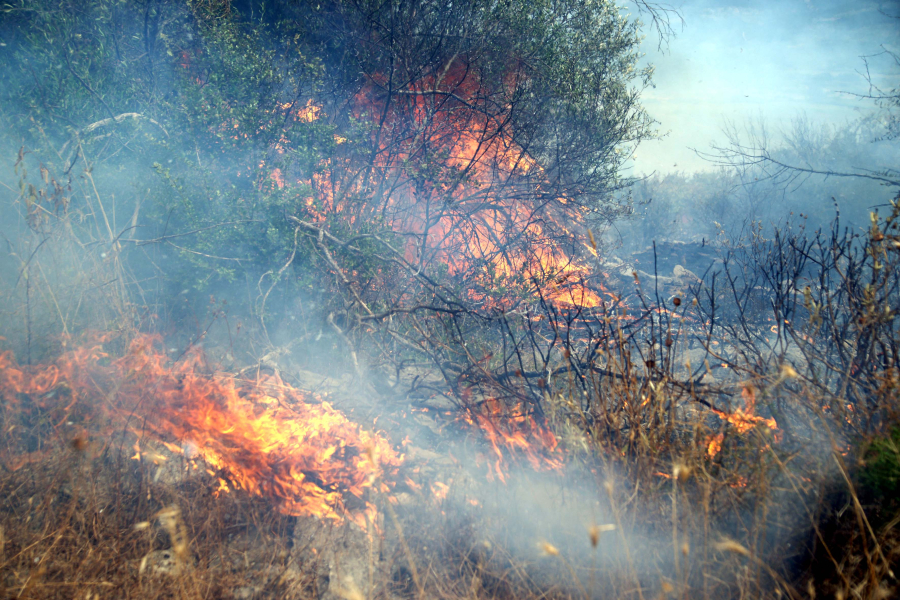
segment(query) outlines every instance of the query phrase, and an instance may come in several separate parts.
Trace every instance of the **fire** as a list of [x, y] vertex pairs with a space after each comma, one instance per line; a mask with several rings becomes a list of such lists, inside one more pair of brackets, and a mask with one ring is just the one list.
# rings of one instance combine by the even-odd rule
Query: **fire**
[[[776, 421], [772, 418], [767, 418], [754, 414], [756, 398], [756, 389], [748, 385], [743, 387], [741, 395], [745, 403], [744, 409], [739, 407], [731, 413], [713, 409], [715, 414], [732, 425], [739, 434], [744, 434], [761, 424], [776, 432], [778, 428]], [[707, 438], [707, 454], [711, 457], [715, 456], [721, 450], [724, 439], [724, 434], [720, 433]]]
[[506, 410], [500, 401], [493, 398], [487, 398], [478, 410], [472, 409], [468, 410], [464, 418], [466, 422], [477, 427], [485, 437], [490, 446], [491, 458], [487, 460], [489, 481], [496, 478], [503, 482], [507, 481], [510, 458], [523, 457], [535, 471], [560, 470], [564, 464], [558, 447], [559, 442], [553, 433], [538, 423], [532, 415], [526, 414], [520, 409]]
[[737, 430], [741, 434], [745, 433], [759, 424], [763, 424], [773, 430], [777, 430], [777, 422], [772, 418], [765, 418], [754, 414], [754, 410], [756, 399], [756, 390], [751, 386], [745, 386], [742, 390], [741, 395], [745, 402], [745, 408], [738, 408], [732, 413], [714, 410], [717, 415], [732, 424]]
[[722, 448], [722, 444], [724, 440], [724, 433], [719, 433], [708, 438], [707, 449], [707, 454], [711, 457], [713, 457], [720, 452]]
[[[547, 191], [553, 187], [537, 160], [515, 140], [505, 121], [472, 108], [488, 94], [479, 77], [457, 58], [439, 75], [412, 82], [385, 106], [385, 82], [377, 74], [351, 101], [353, 116], [359, 120], [375, 114], [383, 124], [371, 139], [376, 148], [371, 162], [361, 169], [354, 162], [352, 149], [343, 137], [333, 157], [320, 163], [308, 179], [298, 182], [309, 186], [314, 192], [305, 201], [307, 217], [322, 225], [336, 218], [351, 226], [378, 221], [405, 237], [404, 256], [410, 267], [442, 267], [450, 275], [466, 281], [470, 299], [507, 307], [512, 300], [487, 298], [492, 290], [505, 289], [508, 297], [544, 295], [544, 299], [564, 306], [599, 307], [602, 299], [586, 282], [591, 272], [578, 255], [583, 244], [575, 242], [587, 212], [565, 197]], [[304, 106], [282, 106], [296, 121], [311, 122], [327, 117], [322, 107], [311, 100]], [[423, 161], [435, 166], [426, 178], [413, 166]], [[269, 177], [279, 187], [285, 186], [281, 171]], [[371, 197], [372, 189], [392, 191]]]
[[[140, 426], [168, 449], [190, 461], [202, 460], [222, 492], [234, 489], [273, 499], [282, 513], [340, 521], [346, 519], [365, 528], [366, 516], [373, 517], [375, 508], [367, 497], [367, 490], [388, 491], [385, 475], [398, 468], [402, 460], [383, 436], [365, 431], [329, 404], [286, 384], [274, 376], [248, 382], [229, 374], [205, 374], [202, 353], [192, 350], [184, 361], [172, 362], [159, 348], [159, 337], [144, 335], [133, 340], [122, 357], [114, 358], [103, 349], [110, 336], [103, 336], [91, 344], [62, 355], [55, 363], [20, 367], [8, 351], [0, 355], [0, 394], [7, 412], [21, 409], [22, 394], [44, 405], [54, 396], [56, 418], [67, 419], [76, 406], [102, 410], [112, 427], [138, 429], [134, 416], [141, 415], [144, 421]], [[137, 447], [135, 458], [159, 458]]]

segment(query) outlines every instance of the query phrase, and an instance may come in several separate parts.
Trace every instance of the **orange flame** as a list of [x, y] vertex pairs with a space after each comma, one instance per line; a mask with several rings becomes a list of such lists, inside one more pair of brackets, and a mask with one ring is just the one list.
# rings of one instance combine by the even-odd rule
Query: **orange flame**
[[501, 402], [493, 398], [489, 398], [482, 403], [480, 410], [469, 409], [464, 418], [468, 423], [477, 427], [485, 437], [490, 445], [492, 458], [487, 460], [488, 479], [492, 481], [495, 477], [503, 482], [507, 481], [510, 458], [523, 457], [535, 471], [560, 470], [564, 465], [558, 446], [559, 442], [553, 433], [538, 423], [532, 415], [525, 414], [520, 408], [506, 409]]
[[[539, 288], [546, 299], [562, 305], [592, 307], [601, 306], [600, 296], [585, 283], [591, 270], [576, 255], [574, 242], [570, 251], [563, 247], [563, 238], [573, 239], [570, 229], [583, 229], [584, 211], [566, 198], [543, 191], [552, 187], [537, 160], [515, 141], [506, 122], [474, 108], [488, 93], [477, 75], [458, 58], [438, 76], [425, 77], [398, 91], [385, 110], [384, 82], [377, 74], [352, 101], [354, 118], [377, 115], [383, 124], [371, 139], [378, 149], [362, 171], [355, 170], [351, 149], [322, 162], [305, 183], [314, 191], [305, 201], [308, 216], [321, 224], [336, 216], [351, 224], [379, 221], [406, 237], [405, 258], [412, 265], [444, 265], [448, 273], [466, 280], [473, 300], [484, 300], [491, 304], [508, 304], [508, 299], [490, 301], [482, 290], [507, 289], [510, 297], [518, 294], [535, 297]], [[291, 107], [295, 121], [310, 122], [327, 116], [312, 100], [302, 107]], [[389, 181], [392, 192], [360, 202], [358, 198], [372, 195], [371, 188], [383, 188], [381, 181]], [[435, 166], [425, 181], [413, 166], [424, 161]], [[284, 186], [281, 171], [270, 178], [280, 187]]]
[[383, 476], [400, 465], [402, 459], [382, 436], [366, 431], [349, 421], [343, 413], [272, 376], [249, 383], [228, 374], [211, 376], [202, 372], [203, 357], [199, 351], [189, 352], [186, 359], [175, 364], [156, 348], [160, 340], [154, 336], [136, 337], [123, 357], [111, 360], [103, 348], [104, 335], [98, 342], [62, 355], [55, 363], [29, 367], [18, 366], [10, 352], [0, 353], [0, 395], [7, 411], [16, 409], [23, 394], [39, 398], [64, 384], [72, 396], [59, 414], [65, 414], [77, 403], [98, 407], [106, 397], [102, 410], [124, 429], [130, 412], [136, 407], [145, 415], [147, 428], [164, 446], [188, 459], [202, 458], [219, 482], [220, 492], [232, 488], [274, 499], [282, 513], [341, 521], [345, 518], [365, 528], [366, 515], [374, 517], [375, 506], [367, 500], [366, 489], [388, 490]]
[[[756, 389], [748, 385], [742, 389], [741, 395], [745, 403], [744, 409], [739, 407], [731, 413], [724, 412], [716, 409], [712, 409], [715, 414], [732, 425], [739, 434], [744, 434], [761, 424], [774, 431], [779, 430], [776, 421], [772, 418], [767, 418], [754, 414], [756, 398]], [[707, 453], [711, 458], [721, 451], [724, 438], [724, 434], [720, 433], [707, 438]]]
[[714, 457], [716, 455], [720, 452], [722, 448], [722, 444], [724, 440], [724, 433], [719, 433], [709, 437], [707, 441], [707, 453], [710, 457]]

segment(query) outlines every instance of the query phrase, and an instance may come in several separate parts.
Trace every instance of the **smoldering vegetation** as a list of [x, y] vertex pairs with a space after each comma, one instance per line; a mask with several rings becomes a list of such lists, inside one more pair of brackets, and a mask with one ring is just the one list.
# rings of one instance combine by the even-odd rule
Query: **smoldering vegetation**
[[897, 593], [900, 456], [900, 205], [897, 198], [897, 90], [869, 87], [861, 121], [822, 129], [802, 120], [782, 136], [759, 123], [729, 130], [729, 144], [709, 151], [717, 171], [630, 178], [627, 158], [654, 127], [639, 98], [652, 73], [638, 69], [640, 32], [669, 40], [675, 14], [642, 2], [628, 12], [611, 2], [511, 3], [349, 3], [91, 2], [22, 2], [1, 8], [3, 101], [0, 297], [0, 591], [8, 597], [261, 598], [888, 598]]

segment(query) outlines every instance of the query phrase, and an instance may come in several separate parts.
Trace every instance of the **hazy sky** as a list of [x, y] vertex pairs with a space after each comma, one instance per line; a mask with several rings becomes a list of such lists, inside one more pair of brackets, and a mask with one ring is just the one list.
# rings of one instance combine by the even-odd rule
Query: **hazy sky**
[[[801, 113], [818, 122], [844, 123], [872, 105], [839, 91], [867, 92], [867, 85], [861, 74], [865, 66], [860, 56], [879, 53], [882, 45], [895, 51], [900, 50], [900, 20], [888, 18], [878, 11], [900, 16], [900, 0], [805, 0], [686, 0], [674, 5], [685, 20], [683, 28], [676, 22], [677, 35], [665, 50], [657, 51], [657, 36], [648, 29], [644, 45], [645, 59], [656, 66], [655, 87], [644, 92], [644, 105], [660, 123], [659, 132], [670, 132], [664, 140], [644, 143], [637, 151], [636, 172], [692, 171], [710, 167], [688, 148], [708, 149], [711, 141], [722, 141], [721, 128], [725, 119], [739, 121], [763, 116], [773, 128], [784, 126]], [[874, 61], [884, 75], [891, 63], [883, 58]], [[895, 67], [891, 72], [895, 83], [899, 74]]]

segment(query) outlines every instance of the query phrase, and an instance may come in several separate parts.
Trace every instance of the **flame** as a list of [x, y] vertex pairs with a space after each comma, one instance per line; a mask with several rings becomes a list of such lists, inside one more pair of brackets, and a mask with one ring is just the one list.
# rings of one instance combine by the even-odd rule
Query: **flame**
[[[467, 282], [469, 296], [490, 306], [509, 306], [518, 295], [535, 298], [541, 292], [546, 300], [562, 305], [586, 307], [602, 306], [601, 296], [586, 283], [591, 271], [575, 251], [586, 243], [575, 242], [587, 212], [566, 198], [552, 195], [550, 179], [533, 156], [514, 139], [506, 121], [472, 108], [489, 96], [478, 75], [461, 60], [456, 59], [439, 75], [427, 76], [398, 91], [385, 107], [385, 78], [375, 74], [351, 102], [351, 112], [357, 120], [377, 115], [383, 125], [371, 136], [376, 148], [371, 164], [360, 170], [344, 137], [334, 137], [339, 147], [333, 157], [322, 161], [308, 179], [300, 181], [314, 190], [304, 201], [308, 217], [321, 224], [338, 217], [349, 225], [379, 221], [405, 237], [405, 260], [413, 266], [444, 266], [447, 273]], [[321, 106], [310, 100], [304, 106], [282, 105], [297, 121], [312, 122], [327, 117]], [[423, 163], [435, 165], [427, 178], [410, 166]], [[392, 193], [372, 196], [372, 188], [381, 189], [388, 180]], [[490, 298], [493, 290], [507, 289], [507, 299]], [[283, 187], [281, 171], [270, 177], [278, 187]]]
[[745, 402], [745, 408], [737, 408], [733, 413], [728, 413], [714, 409], [715, 414], [732, 424], [737, 430], [741, 434], [745, 433], [760, 424], [764, 424], [770, 429], [774, 430], [778, 429], [776, 421], [772, 418], [765, 418], [754, 414], [754, 410], [756, 399], [756, 389], [750, 386], [745, 386], [742, 390], [741, 395]]
[[707, 441], [707, 454], [711, 457], [713, 457], [720, 452], [722, 448], [722, 444], [724, 440], [724, 433], [720, 433], [709, 437]]
[[445, 500], [448, 495], [450, 490], [450, 486], [440, 481], [436, 481], [430, 485], [435, 503], [439, 504]]
[[558, 440], [552, 432], [538, 423], [532, 415], [526, 413], [519, 407], [508, 409], [498, 399], [488, 398], [481, 405], [479, 409], [468, 409], [464, 417], [465, 421], [479, 429], [489, 443], [491, 458], [486, 460], [489, 480], [493, 481], [495, 477], [503, 482], [507, 481], [510, 460], [516, 457], [523, 457], [535, 471], [560, 470], [563, 466], [563, 460], [560, 453]]
[[[754, 387], [748, 385], [743, 387], [741, 395], [745, 403], [744, 409], [739, 407], [730, 413], [718, 410], [712, 409], [717, 416], [731, 424], [739, 434], [744, 434], [751, 430], [759, 425], [764, 425], [773, 431], [777, 431], [778, 427], [774, 418], [767, 418], [754, 414], [756, 399], [756, 391]], [[724, 437], [723, 432], [707, 438], [707, 454], [713, 458], [722, 448]]]
[[729, 485], [729, 487], [734, 488], [746, 488], [748, 485], [748, 481], [746, 477], [739, 475], [737, 475], [733, 481]]
[[[201, 459], [218, 483], [219, 493], [234, 489], [273, 499], [282, 513], [298, 516], [314, 516], [335, 521], [348, 520], [364, 528], [367, 515], [373, 518], [375, 507], [367, 498], [367, 490], [388, 491], [384, 476], [400, 465], [402, 459], [383, 436], [363, 430], [330, 404], [285, 384], [276, 376], [262, 377], [257, 381], [246, 381], [229, 374], [205, 374], [202, 353], [192, 350], [183, 361], [173, 362], [158, 349], [160, 338], [146, 335], [135, 338], [123, 356], [113, 359], [102, 347], [112, 337], [106, 334], [93, 343], [62, 355], [55, 363], [27, 367], [17, 365], [11, 352], [0, 353], [0, 394], [6, 411], [21, 409], [22, 394], [36, 399], [32, 401], [47, 404], [49, 395], [54, 395], [56, 419], [65, 419], [77, 404], [100, 406], [115, 428], [133, 427], [132, 413], [136, 411], [146, 419], [146, 430], [169, 450], [192, 462]], [[138, 447], [135, 457], [159, 462], [159, 454]], [[64, 387], [69, 394], [50, 394]], [[24, 464], [29, 460], [23, 457], [17, 463]]]

